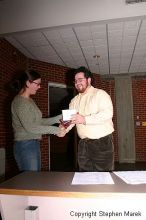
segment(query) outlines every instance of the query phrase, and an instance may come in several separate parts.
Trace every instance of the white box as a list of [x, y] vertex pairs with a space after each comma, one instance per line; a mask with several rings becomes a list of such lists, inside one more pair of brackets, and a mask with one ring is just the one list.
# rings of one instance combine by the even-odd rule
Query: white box
[[39, 217], [38, 206], [28, 206], [25, 210], [25, 220], [39, 220]]
[[68, 109], [66, 110], [62, 110], [63, 120], [63, 121], [67, 121], [71, 120], [71, 117], [72, 115], [77, 113], [78, 112], [74, 109], [69, 109], [71, 110]]

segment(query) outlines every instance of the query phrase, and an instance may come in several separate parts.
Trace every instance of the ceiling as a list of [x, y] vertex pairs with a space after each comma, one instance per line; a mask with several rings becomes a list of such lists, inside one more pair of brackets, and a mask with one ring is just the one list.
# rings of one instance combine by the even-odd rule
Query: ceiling
[[24, 31], [19, 33], [9, 34], [5, 38], [20, 51], [29, 58], [72, 68], [76, 68], [80, 66], [85, 66], [90, 69], [91, 72], [103, 75], [115, 74], [136, 73], [140, 74], [141, 73], [146, 72], [146, 16], [140, 17], [133, 17], [121, 19], [115, 19], [97, 22], [88, 22], [72, 25], [67, 25], [41, 29], [32, 31]]

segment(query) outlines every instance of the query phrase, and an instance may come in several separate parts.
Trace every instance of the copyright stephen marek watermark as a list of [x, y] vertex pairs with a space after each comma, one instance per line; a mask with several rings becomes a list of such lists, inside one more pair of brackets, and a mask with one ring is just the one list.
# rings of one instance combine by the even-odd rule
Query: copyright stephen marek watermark
[[110, 210], [112, 211], [105, 211], [101, 210], [97, 211], [91, 211], [81, 212], [73, 210], [70, 211], [70, 216], [75, 217], [78, 219], [89, 218], [89, 219], [95, 217], [102, 217], [106, 218], [105, 217], [109, 218], [114, 217], [141, 217], [142, 215], [141, 211], [133, 211], [127, 210], [118, 212], [116, 211]]

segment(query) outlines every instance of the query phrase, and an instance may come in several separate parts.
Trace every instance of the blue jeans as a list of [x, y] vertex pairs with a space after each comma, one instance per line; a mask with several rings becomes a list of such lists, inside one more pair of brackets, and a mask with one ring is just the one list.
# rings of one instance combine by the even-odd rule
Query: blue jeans
[[19, 141], [15, 141], [14, 146], [14, 156], [17, 163], [18, 167], [20, 171], [40, 171], [41, 167], [41, 157], [40, 148], [40, 144], [39, 140], [38, 140], [32, 139], [34, 140], [27, 140]]

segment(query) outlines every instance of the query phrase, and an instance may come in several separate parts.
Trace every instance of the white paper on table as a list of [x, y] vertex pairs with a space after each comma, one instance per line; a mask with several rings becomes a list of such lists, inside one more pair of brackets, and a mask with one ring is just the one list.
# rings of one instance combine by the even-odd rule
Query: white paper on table
[[67, 121], [72, 119], [71, 118], [72, 115], [77, 113], [78, 112], [74, 109], [65, 109], [67, 110], [62, 110], [63, 120], [63, 121]]
[[114, 184], [113, 180], [109, 172], [76, 172], [74, 175], [72, 182], [72, 185], [80, 185], [97, 184]]
[[125, 182], [128, 184], [146, 184], [146, 171], [120, 171], [116, 172], [113, 172], [113, 173], [123, 180]]

